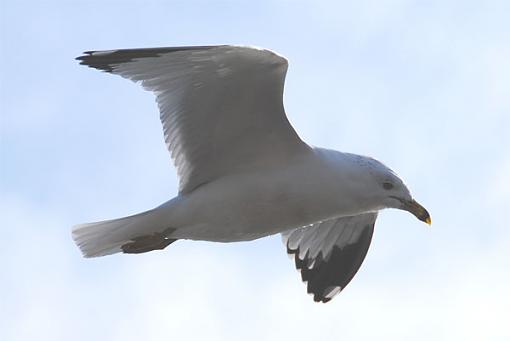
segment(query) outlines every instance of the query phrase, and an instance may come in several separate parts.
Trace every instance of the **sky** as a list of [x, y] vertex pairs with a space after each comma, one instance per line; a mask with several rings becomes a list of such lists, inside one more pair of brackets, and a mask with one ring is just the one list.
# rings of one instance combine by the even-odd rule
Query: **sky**
[[[509, 1], [374, 1], [112, 1], [0, 1], [0, 226], [3, 241], [0, 250], [0, 340], [287, 340], [375, 340], [509, 340], [510, 334], [507, 324], [510, 305], [510, 230], [507, 222], [510, 198], [510, 11]], [[284, 101], [289, 120], [308, 144], [373, 156], [387, 164], [405, 180], [416, 199], [430, 211], [434, 225], [429, 228], [404, 211], [386, 210], [379, 215], [371, 248], [359, 272], [343, 292], [328, 304], [314, 304], [277, 235], [252, 242], [224, 244], [180, 240], [161, 252], [84, 259], [72, 241], [70, 231], [75, 224], [125, 216], [153, 208], [177, 194], [177, 177], [164, 143], [154, 96], [124, 79], [79, 66], [74, 58], [86, 50], [212, 44], [256, 45], [277, 51], [289, 59]]]

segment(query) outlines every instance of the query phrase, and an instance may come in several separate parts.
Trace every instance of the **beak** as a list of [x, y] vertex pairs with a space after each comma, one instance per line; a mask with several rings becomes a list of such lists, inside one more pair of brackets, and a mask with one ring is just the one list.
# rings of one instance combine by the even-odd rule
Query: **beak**
[[431, 219], [429, 214], [427, 210], [417, 202], [413, 199], [409, 201], [403, 201], [402, 204], [402, 209], [407, 211], [411, 213], [415, 216], [420, 220], [428, 224], [429, 225], [431, 225]]

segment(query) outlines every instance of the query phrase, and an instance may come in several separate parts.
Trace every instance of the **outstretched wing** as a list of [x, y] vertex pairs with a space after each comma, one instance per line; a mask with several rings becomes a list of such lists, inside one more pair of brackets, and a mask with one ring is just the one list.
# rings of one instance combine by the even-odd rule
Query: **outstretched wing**
[[362, 215], [338, 218], [291, 230], [282, 233], [282, 237], [287, 249], [288, 254], [294, 255], [296, 267], [301, 273], [302, 280], [307, 283], [307, 292], [313, 294], [316, 302], [328, 302], [348, 284], [361, 266], [370, 245], [377, 213], [367, 213]]
[[78, 58], [82, 64], [127, 78], [140, 83], [145, 89], [155, 92], [163, 127], [165, 141], [173, 159], [180, 179], [180, 193], [186, 193], [207, 182], [226, 175], [284, 162], [309, 147], [300, 139], [286, 118], [282, 100], [287, 63], [286, 59], [268, 50], [254, 48], [223, 45], [219, 46], [207, 46], [91, 51]]

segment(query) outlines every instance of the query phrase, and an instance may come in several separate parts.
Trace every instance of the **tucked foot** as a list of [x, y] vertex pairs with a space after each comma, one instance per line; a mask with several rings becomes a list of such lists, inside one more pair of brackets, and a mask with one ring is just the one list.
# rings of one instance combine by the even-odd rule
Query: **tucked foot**
[[149, 252], [155, 250], [161, 250], [177, 240], [166, 237], [164, 233], [157, 233], [150, 235], [146, 236], [142, 236], [134, 238], [129, 242], [121, 246], [123, 253], [135, 254]]

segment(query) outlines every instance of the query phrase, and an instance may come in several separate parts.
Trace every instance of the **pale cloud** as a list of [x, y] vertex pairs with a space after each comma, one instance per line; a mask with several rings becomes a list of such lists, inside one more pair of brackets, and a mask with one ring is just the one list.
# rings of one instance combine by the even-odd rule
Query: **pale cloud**
[[[5, 277], [11, 285], [12, 308], [2, 313], [2, 340], [45, 340], [66, 339], [85, 340], [102, 338], [131, 340], [142, 338], [152, 340], [203, 338], [214, 340], [332, 339], [341, 338], [356, 340], [384, 339], [405, 340], [455, 339], [472, 340], [504, 340], [510, 336], [506, 327], [506, 311], [510, 301], [507, 291], [510, 276], [506, 270], [510, 266], [507, 247], [503, 241], [486, 250], [453, 254], [443, 249], [429, 264], [432, 269], [414, 269], [411, 273], [395, 273], [396, 278], [386, 281], [368, 273], [375, 269], [369, 253], [368, 263], [349, 287], [333, 303], [317, 304], [307, 294], [291, 262], [285, 259], [283, 247], [270, 250], [262, 243], [244, 243], [247, 252], [234, 251], [232, 245], [184, 242], [173, 245], [171, 249], [138, 257], [121, 256], [92, 260], [82, 260], [56, 227], [63, 224], [48, 216], [41, 222], [45, 216], [32, 207], [23, 207], [23, 203], [9, 205], [2, 202], [8, 210], [5, 222], [14, 229], [4, 259]], [[257, 260], [249, 259], [249, 252], [260, 253], [265, 251], [279, 259], [265, 267], [250, 267]], [[40, 226], [41, 234], [27, 233], [22, 227]], [[19, 215], [28, 210], [37, 214], [37, 221]]]
[[[57, 1], [29, 7], [14, 2], [3, 4], [0, 13], [0, 38], [2, 53], [0, 93], [2, 143], [0, 147], [1, 267], [0, 340], [166, 340], [171, 339], [248, 340], [292, 339], [507, 340], [510, 336], [505, 326], [510, 294], [507, 208], [510, 197], [508, 69], [508, 1], [434, 1], [426, 3], [395, 1], [252, 2], [237, 6], [234, 2], [202, 3], [199, 10], [189, 3], [127, 2], [122, 8], [104, 2], [100, 12], [94, 3], [65, 4]], [[177, 242], [163, 252], [130, 257], [125, 255], [83, 260], [69, 235], [73, 224], [131, 214], [157, 205], [176, 193], [176, 179], [163, 141], [153, 97], [124, 80], [80, 68], [72, 58], [85, 49], [205, 43], [254, 43], [276, 49], [291, 59], [285, 98], [290, 120], [309, 143], [377, 156], [401, 174], [432, 214], [434, 225], [428, 230], [403, 212], [385, 211], [380, 215], [371, 249], [362, 268], [344, 292], [327, 305], [312, 302], [277, 237], [241, 244]]]

